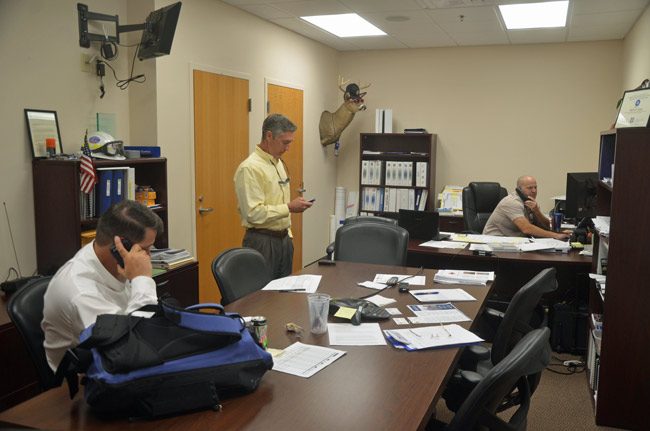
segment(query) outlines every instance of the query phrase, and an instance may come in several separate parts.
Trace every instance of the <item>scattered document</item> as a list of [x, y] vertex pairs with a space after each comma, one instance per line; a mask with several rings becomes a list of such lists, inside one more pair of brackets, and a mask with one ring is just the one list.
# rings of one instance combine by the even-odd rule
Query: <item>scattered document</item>
[[377, 283], [381, 283], [385, 285], [388, 280], [393, 277], [397, 277], [398, 282], [407, 283], [410, 285], [425, 285], [426, 279], [424, 275], [418, 276], [410, 275], [388, 274], [377, 274], [374, 279], [373, 282]]
[[449, 284], [485, 285], [490, 281], [494, 281], [495, 277], [495, 273], [491, 271], [455, 270], [438, 270], [434, 277], [434, 283]]
[[274, 361], [273, 370], [307, 378], [326, 367], [345, 354], [346, 352], [325, 347], [305, 344], [297, 342], [285, 348], [280, 354], [274, 356]]
[[283, 277], [278, 279], [273, 280], [266, 285], [262, 290], [295, 292], [306, 293], [315, 293], [322, 277], [321, 275], [306, 274], [304, 275]]
[[360, 286], [377, 290], [380, 290], [385, 288], [388, 286], [384, 283], [378, 283], [370, 281], [365, 281], [357, 284]]
[[460, 346], [479, 343], [484, 340], [456, 324], [442, 325], [403, 329], [398, 329], [384, 330], [387, 339], [394, 347], [408, 350], [409, 351], [433, 348]]
[[501, 244], [514, 244], [516, 245], [528, 242], [528, 238], [522, 237], [510, 237], [489, 235], [475, 234], [470, 234], [452, 233], [451, 238], [452, 241], [456, 241], [474, 243]]
[[439, 248], [458, 249], [464, 249], [468, 244], [464, 242], [444, 241], [437, 241], [431, 240], [418, 245], [425, 247]]
[[557, 251], [568, 252], [570, 249], [570, 243], [566, 241], [563, 241], [552, 238], [537, 238], [528, 243], [524, 243], [519, 245], [519, 247], [522, 252], [535, 251]]
[[393, 318], [394, 323], [398, 325], [405, 325], [409, 324], [409, 322], [406, 318], [402, 318], [398, 317], [397, 318]]
[[462, 289], [424, 289], [422, 290], [411, 290], [410, 294], [414, 296], [419, 302], [441, 302], [464, 301], [475, 301], [476, 299], [471, 295]]
[[487, 244], [475, 243], [471, 243], [469, 249], [471, 251], [478, 251], [491, 252], [494, 250]]
[[377, 345], [385, 345], [386, 343], [378, 323], [363, 323], [357, 326], [346, 323], [328, 323], [329, 345], [350, 345], [354, 346]]
[[440, 304], [425, 304], [409, 305], [407, 306], [417, 317], [408, 317], [409, 321], [414, 324], [431, 323], [446, 323], [472, 321], [471, 319], [458, 309], [452, 303], [444, 303]]
[[610, 223], [610, 217], [608, 216], [597, 216], [597, 217], [592, 219], [592, 220], [597, 231], [604, 235], [608, 236], [609, 235]]
[[391, 304], [396, 302], [396, 300], [391, 298], [384, 297], [380, 295], [375, 295], [368, 298], [366, 298], [366, 300], [380, 307]]
[[391, 315], [400, 315], [403, 313], [397, 308], [386, 308], [386, 311]]

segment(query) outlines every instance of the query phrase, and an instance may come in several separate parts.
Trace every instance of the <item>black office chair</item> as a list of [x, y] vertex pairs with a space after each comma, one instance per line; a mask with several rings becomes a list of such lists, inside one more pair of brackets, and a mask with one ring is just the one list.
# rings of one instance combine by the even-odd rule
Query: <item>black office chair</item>
[[[443, 395], [449, 410], [456, 411], [474, 388], [488, 373], [491, 369], [502, 361], [519, 341], [523, 337], [530, 331], [547, 326], [546, 311], [538, 304], [543, 294], [554, 291], [557, 287], [556, 272], [555, 268], [548, 268], [543, 270], [522, 287], [513, 297], [506, 310], [499, 325], [491, 348], [482, 345], [468, 346], [463, 352], [460, 359], [458, 368], [448, 383]], [[519, 403], [515, 395], [498, 409], [502, 410]], [[531, 394], [536, 389], [540, 376], [531, 377], [530, 384]]]
[[[550, 328], [540, 328], [530, 332], [523, 337], [500, 363], [491, 369], [471, 392], [448, 425], [434, 419], [430, 421], [426, 428], [428, 430], [464, 431], [468, 430], [487, 429], [494, 431], [522, 431], [527, 429], [527, 416], [530, 405], [530, 401], [533, 390], [530, 386], [530, 375], [540, 375], [550, 361]], [[503, 402], [513, 390], [515, 387], [520, 399], [519, 407], [507, 422], [496, 414]]]
[[[344, 225], [359, 223], [384, 223], [391, 224], [397, 226], [399, 220], [390, 218], [377, 216], [355, 216], [344, 219], [343, 224]], [[334, 249], [334, 241], [328, 245], [326, 249], [327, 259], [332, 260]]]
[[334, 256], [337, 261], [343, 261], [405, 266], [406, 262], [409, 233], [401, 227], [386, 223], [353, 223], [342, 226], [337, 230], [334, 245]]
[[468, 186], [463, 188], [462, 197], [463, 215], [465, 230], [474, 233], [481, 234], [485, 225], [491, 214], [502, 199], [508, 195], [507, 190], [501, 186], [496, 182], [471, 182]]
[[42, 391], [58, 386], [54, 383], [54, 374], [48, 364], [43, 344], [44, 340], [44, 334], [41, 328], [43, 317], [44, 302], [43, 298], [52, 277], [43, 277], [31, 281], [12, 295], [7, 306], [8, 315], [16, 327], [25, 344], [31, 360], [37, 372], [38, 383]]
[[212, 263], [212, 272], [216, 281], [222, 297], [221, 304], [226, 305], [252, 292], [259, 290], [272, 280], [272, 275], [264, 257], [256, 250], [244, 247], [228, 249], [217, 256]]

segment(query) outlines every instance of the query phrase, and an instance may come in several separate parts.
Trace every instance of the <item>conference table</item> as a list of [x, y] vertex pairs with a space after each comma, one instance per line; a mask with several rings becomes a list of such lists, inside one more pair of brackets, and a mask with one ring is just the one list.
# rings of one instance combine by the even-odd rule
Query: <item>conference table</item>
[[592, 260], [590, 256], [580, 255], [578, 250], [571, 250], [567, 253], [559, 252], [495, 252], [493, 256], [486, 256], [474, 255], [470, 248], [459, 249], [437, 248], [422, 246], [423, 240], [411, 239], [408, 246], [407, 265], [415, 267], [446, 269], [465, 269], [487, 271], [494, 271], [496, 275], [495, 284], [492, 290], [490, 299], [506, 301], [510, 300], [516, 291], [541, 270], [550, 267], [555, 267], [557, 271], [558, 287], [556, 291], [544, 296], [543, 302], [549, 305], [565, 301], [587, 301], [588, 289], [588, 274], [591, 268]]
[[[124, 419], [99, 419], [92, 414], [79, 393], [73, 401], [69, 400], [66, 387], [53, 389], [1, 413], [0, 421], [43, 429], [106, 430], [126, 429], [149, 430], [313, 430], [422, 430], [435, 412], [435, 406], [458, 358], [460, 348], [433, 349], [410, 352], [387, 346], [330, 346], [345, 351], [345, 355], [308, 379], [274, 371], [266, 372], [256, 392], [224, 400], [222, 411], [202, 411], [162, 419], [131, 422]], [[266, 316], [268, 324], [269, 348], [283, 349], [297, 341], [329, 347], [328, 334], [314, 335], [309, 332], [307, 298], [304, 293], [292, 292], [257, 291], [228, 305], [225, 309], [246, 316]], [[317, 292], [329, 293], [334, 298], [367, 296], [372, 290], [358, 286], [359, 282], [372, 280], [377, 273], [413, 275], [421, 272], [426, 278], [426, 288], [432, 288], [435, 270], [342, 262], [336, 262], [335, 266], [308, 265], [301, 273], [323, 275]], [[491, 282], [486, 286], [462, 286], [476, 301], [454, 303], [473, 321], [460, 324], [469, 329], [481, 310], [491, 287]], [[405, 316], [412, 315], [405, 305], [418, 303], [411, 295], [392, 288], [382, 291], [380, 295], [397, 300], [390, 307], [397, 307]], [[300, 334], [286, 332], [285, 325], [291, 321], [305, 329]], [[403, 328], [390, 319], [380, 322], [381, 329]], [[459, 285], [436, 285], [436, 288], [455, 288]], [[339, 321], [330, 316], [330, 322]]]

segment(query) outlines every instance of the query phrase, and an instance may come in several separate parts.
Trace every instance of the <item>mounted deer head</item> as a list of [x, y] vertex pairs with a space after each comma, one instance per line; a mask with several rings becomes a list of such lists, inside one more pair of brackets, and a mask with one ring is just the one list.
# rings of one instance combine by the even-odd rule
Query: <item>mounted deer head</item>
[[343, 130], [347, 127], [354, 117], [356, 112], [365, 110], [366, 106], [363, 97], [368, 93], [360, 91], [369, 87], [371, 85], [360, 86], [354, 83], [347, 83], [350, 81], [343, 81], [339, 76], [339, 88], [344, 94], [344, 101], [340, 107], [333, 113], [325, 110], [321, 115], [319, 126], [321, 145], [326, 146], [335, 143], [338, 141]]

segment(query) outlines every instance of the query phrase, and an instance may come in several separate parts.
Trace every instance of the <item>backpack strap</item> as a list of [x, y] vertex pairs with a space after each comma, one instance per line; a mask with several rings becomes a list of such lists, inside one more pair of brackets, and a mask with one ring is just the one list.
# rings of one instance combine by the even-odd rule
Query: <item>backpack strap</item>
[[[205, 332], [213, 332], [223, 334], [239, 335], [245, 327], [243, 320], [238, 314], [232, 313], [226, 313], [222, 305], [213, 303], [198, 304], [185, 308], [179, 308], [161, 299], [160, 303], [162, 307], [165, 317], [179, 326]], [[201, 312], [200, 309], [206, 309], [217, 310], [218, 314]]]

